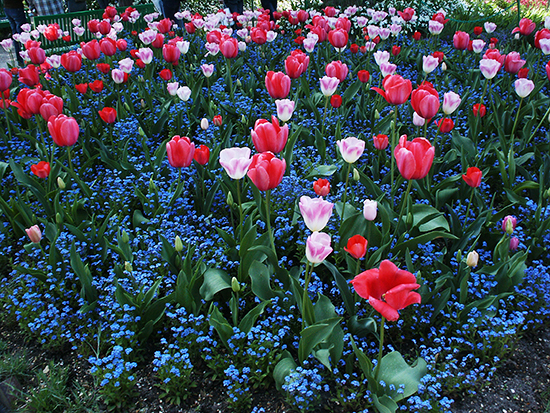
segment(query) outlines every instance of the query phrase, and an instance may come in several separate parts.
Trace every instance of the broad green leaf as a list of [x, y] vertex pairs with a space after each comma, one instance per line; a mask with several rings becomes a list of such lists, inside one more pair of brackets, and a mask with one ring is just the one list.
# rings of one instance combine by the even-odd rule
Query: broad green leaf
[[[398, 401], [406, 398], [417, 392], [422, 378], [427, 374], [427, 364], [424, 359], [418, 358], [410, 367], [398, 351], [394, 351], [382, 357], [378, 379], [386, 382], [386, 388], [385, 393], [395, 401]], [[397, 393], [401, 385], [405, 385], [402, 393]], [[390, 383], [395, 386], [395, 390], [389, 390]]]
[[219, 269], [212, 268], [207, 270], [204, 274], [204, 280], [203, 284], [200, 289], [200, 295], [207, 301], [211, 301], [214, 295], [220, 291], [231, 288], [231, 280], [228, 274], [224, 271]]

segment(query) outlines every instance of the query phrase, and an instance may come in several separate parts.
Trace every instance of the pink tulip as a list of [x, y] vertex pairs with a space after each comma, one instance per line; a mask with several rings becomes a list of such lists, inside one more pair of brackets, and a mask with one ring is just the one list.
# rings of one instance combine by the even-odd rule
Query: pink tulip
[[34, 225], [29, 228], [25, 230], [31, 242], [36, 243], [40, 243], [40, 242], [42, 238], [42, 234], [40, 229], [38, 225]]
[[129, 74], [132, 70], [134, 62], [131, 58], [126, 58], [124, 59], [123, 59], [118, 62], [120, 70], [121, 70], [125, 73], [127, 73]]
[[363, 210], [363, 214], [365, 219], [369, 221], [373, 221], [376, 218], [377, 214], [377, 201], [367, 199], [364, 201]]
[[203, 74], [206, 78], [207, 78], [211, 77], [214, 71], [214, 65], [212, 64], [202, 64], [200, 67]]
[[56, 145], [61, 146], [72, 146], [77, 142], [79, 134], [79, 126], [76, 120], [77, 119], [61, 114], [55, 117], [51, 117], [48, 121], [48, 129]]
[[421, 116], [415, 111], [414, 113], [413, 111], [413, 124], [418, 127], [421, 127], [425, 125], [426, 123], [426, 119]]
[[470, 37], [468, 33], [460, 31], [457, 31], [453, 37], [453, 43], [455, 48], [459, 50], [466, 50], [468, 46], [470, 39]]
[[423, 72], [427, 74], [431, 73], [432, 72], [436, 69], [439, 64], [439, 60], [431, 55], [427, 55], [429, 56], [423, 56]]
[[486, 44], [486, 42], [480, 39], [476, 39], [472, 41], [472, 49], [474, 53], [481, 53]]
[[324, 77], [320, 79], [320, 83], [321, 91], [325, 97], [329, 97], [333, 95], [337, 88], [339, 84], [339, 79], [334, 77], [324, 76]]
[[481, 72], [486, 79], [491, 79], [495, 77], [500, 68], [501, 64], [497, 60], [489, 59], [483, 59], [481, 60], [480, 61], [480, 68]]
[[521, 68], [525, 65], [526, 61], [521, 59], [521, 55], [517, 52], [510, 52], [505, 58], [504, 66], [504, 70], [509, 73], [517, 74]]
[[301, 196], [299, 204], [299, 208], [305, 223], [309, 230], [313, 232], [322, 230], [327, 224], [332, 214], [334, 204], [325, 200], [321, 197], [313, 199], [307, 196]]
[[536, 28], [536, 24], [530, 19], [526, 18], [522, 18], [519, 23], [519, 27], [517, 27], [512, 30], [512, 33], [516, 33], [519, 32], [522, 36], [527, 36], [532, 33], [535, 29]]
[[334, 61], [326, 65], [325, 71], [326, 75], [330, 77], [334, 77], [339, 79], [340, 83], [344, 81], [348, 74], [348, 68], [346, 64], [344, 64], [340, 61]]
[[523, 78], [519, 78], [521, 79], [517, 79], [514, 83], [515, 90], [519, 97], [524, 98], [528, 96], [532, 92], [534, 88], [534, 85], [533, 81]]
[[276, 158], [274, 154], [270, 152], [265, 152], [254, 155], [248, 171], [247, 175], [258, 189], [261, 191], [267, 191], [276, 188], [281, 183], [286, 167], [286, 160]]
[[277, 109], [277, 115], [279, 119], [283, 122], [288, 122], [292, 116], [295, 108], [295, 102], [288, 99], [279, 99], [275, 101]]
[[326, 258], [333, 250], [330, 245], [331, 241], [331, 238], [329, 234], [318, 232], [314, 232], [307, 238], [306, 245], [306, 257], [309, 262], [313, 264], [323, 262]]
[[229, 148], [223, 149], [220, 153], [219, 163], [225, 170], [230, 177], [231, 178], [236, 180], [241, 179], [245, 176], [252, 161], [250, 157], [251, 151], [250, 149], [245, 147], [243, 148], [233, 147], [235, 148]]
[[394, 75], [397, 69], [397, 65], [387, 62], [382, 62], [379, 67], [380, 67], [381, 74], [384, 79], [387, 75], [388, 76]]
[[176, 96], [178, 88], [179, 88], [179, 83], [177, 82], [169, 82], [171, 83], [167, 83], [167, 90], [170, 96]]
[[113, 80], [116, 84], [120, 84], [124, 82], [124, 73], [122, 70], [118, 69], [114, 69], [111, 71], [111, 75]]
[[268, 92], [271, 97], [275, 99], [283, 99], [287, 97], [290, 91], [291, 83], [290, 77], [282, 72], [278, 72], [268, 71], [265, 78], [265, 85]]
[[194, 155], [195, 150], [195, 146], [188, 137], [176, 135], [166, 144], [166, 149], [169, 162], [171, 166], [176, 168], [187, 167], [191, 165]]
[[445, 114], [448, 115], [452, 114], [459, 106], [461, 102], [461, 97], [457, 94], [456, 93], [451, 91], [452, 92], [447, 92], [444, 94], [443, 103], [442, 109]]
[[408, 180], [413, 179], [422, 179], [428, 174], [433, 162], [435, 150], [428, 140], [424, 138], [416, 138], [409, 142], [406, 135], [402, 135], [398, 144], [394, 150], [394, 154], [398, 168], [403, 177]]
[[288, 139], [288, 134], [289, 130], [286, 124], [282, 127], [279, 126], [279, 122], [275, 116], [272, 116], [271, 124], [268, 120], [260, 119], [255, 122], [254, 128], [251, 132], [251, 137], [257, 151], [260, 152], [265, 152], [269, 151], [275, 153], [281, 152], [284, 148]]
[[149, 48], [140, 48], [136, 55], [139, 59], [141, 59], [144, 64], [148, 64], [152, 62], [154, 56], [153, 51]]
[[358, 139], [355, 137], [349, 137], [344, 139], [337, 141], [337, 144], [344, 161], [351, 164], [357, 161], [364, 152], [365, 145], [365, 141]]

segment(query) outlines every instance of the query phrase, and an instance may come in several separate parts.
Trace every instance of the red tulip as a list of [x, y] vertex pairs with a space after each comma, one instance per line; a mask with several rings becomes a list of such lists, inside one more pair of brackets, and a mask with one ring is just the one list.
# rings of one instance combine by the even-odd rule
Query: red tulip
[[528, 78], [528, 74], [529, 70], [528, 68], [522, 68], [518, 71], [517, 76], [518, 74], [518, 78]]
[[427, 82], [423, 82], [418, 88], [411, 92], [411, 104], [415, 112], [420, 116], [428, 121], [436, 115], [439, 110], [440, 104], [438, 92], [433, 87], [431, 83]]
[[109, 38], [103, 38], [99, 43], [101, 51], [107, 56], [113, 56], [116, 52], [117, 50], [116, 43], [113, 39]]
[[210, 149], [205, 145], [200, 145], [199, 147], [195, 149], [194, 158], [195, 161], [201, 165], [205, 165], [208, 163], [210, 155]]
[[350, 52], [354, 54], [357, 54], [359, 51], [359, 46], [355, 43], [354, 43], [350, 45]]
[[319, 178], [318, 180], [314, 182], [313, 187], [314, 190], [317, 195], [322, 196], [327, 196], [330, 191], [330, 183], [329, 181], [325, 179]]
[[104, 108], [98, 112], [100, 116], [103, 121], [109, 124], [114, 123], [116, 120], [117, 113], [115, 109], [110, 107], [106, 107]]
[[77, 52], [73, 50], [67, 53], [64, 53], [61, 57], [61, 63], [64, 68], [68, 71], [73, 73], [79, 71], [81, 68], [82, 63], [82, 59], [81, 55]]
[[545, 28], [536, 32], [534, 42], [535, 47], [539, 48], [540, 50], [540, 40], [543, 39], [550, 39], [550, 30]]
[[251, 132], [251, 136], [255, 147], [258, 152], [269, 152], [278, 153], [282, 151], [287, 143], [289, 130], [287, 123], [280, 128], [278, 120], [275, 116], [272, 116], [271, 124], [268, 120], [260, 119], [255, 122], [254, 128]]
[[77, 142], [79, 134], [79, 125], [75, 119], [62, 114], [55, 117], [51, 117], [48, 121], [48, 129], [55, 143], [59, 146], [72, 146]]
[[273, 189], [279, 185], [282, 179], [286, 169], [286, 163], [284, 159], [279, 159], [271, 152], [264, 152], [253, 156], [252, 160], [247, 173], [248, 176], [260, 191], [265, 191]]
[[89, 83], [89, 86], [92, 91], [96, 93], [100, 93], [103, 89], [103, 81], [101, 80], [96, 80], [93, 82]]
[[32, 47], [28, 49], [28, 55], [32, 63], [36, 65], [39, 65], [45, 62], [46, 58], [45, 52], [42, 48], [38, 47]]
[[340, 83], [344, 81], [348, 74], [348, 67], [340, 61], [334, 61], [330, 63], [325, 67], [325, 73], [330, 77], [334, 77], [339, 79]]
[[393, 56], [397, 56], [399, 55], [401, 51], [401, 47], [396, 45], [393, 45], [392, 48], [392, 54]]
[[156, 37], [151, 44], [151, 46], [157, 49], [159, 49], [163, 47], [164, 43], [164, 35], [160, 33], [157, 33]]
[[461, 176], [463, 179], [470, 187], [475, 188], [479, 187], [481, 182], [482, 177], [482, 173], [480, 169], [476, 167], [470, 167], [469, 169], [468, 167], [466, 174]]
[[291, 79], [295, 79], [299, 77], [303, 73], [306, 71], [309, 63], [309, 56], [301, 51], [299, 50], [295, 50], [291, 52], [291, 54], [285, 61], [285, 68], [286, 72]]
[[99, 58], [101, 53], [101, 50], [100, 45], [96, 39], [93, 40], [86, 43], [82, 46], [82, 52], [85, 57], [90, 60], [95, 60]]
[[291, 81], [290, 77], [282, 72], [278, 72], [268, 71], [265, 80], [265, 84], [269, 94], [272, 98], [277, 99], [283, 99], [287, 97], [290, 91]]
[[188, 34], [192, 34], [195, 33], [196, 28], [192, 22], [188, 22], [190, 23], [185, 23], [185, 28]]
[[163, 47], [162, 53], [164, 58], [166, 62], [174, 64], [177, 64], [178, 61], [181, 53], [179, 49], [176, 45], [172, 44], [164, 44]]
[[221, 115], [217, 115], [213, 117], [213, 124], [218, 127], [222, 125], [223, 121], [222, 117]]
[[50, 172], [50, 165], [48, 162], [42, 161], [37, 164], [35, 164], [31, 165], [31, 171], [32, 173], [40, 178], [45, 178], [49, 176]]
[[39, 77], [38, 68], [31, 64], [24, 68], [19, 70], [19, 81], [30, 87], [36, 86], [39, 82]]
[[327, 6], [323, 11], [327, 17], [334, 17], [336, 14], [336, 10], [335, 8], [331, 6]]
[[332, 46], [339, 49], [344, 48], [347, 44], [349, 37], [348, 32], [345, 30], [341, 28], [337, 28], [328, 32], [328, 39]]
[[413, 34], [413, 38], [415, 41], [419, 41], [421, 38], [421, 33], [417, 31]]
[[168, 69], [164, 69], [159, 72], [159, 76], [164, 80], [167, 81], [171, 79], [172, 77], [172, 72]]
[[526, 62], [525, 60], [521, 59], [520, 53], [512, 51], [505, 56], [504, 66], [504, 70], [509, 73], [517, 74], [522, 67], [523, 67]]
[[116, 42], [117, 49], [121, 51], [126, 51], [127, 49], [127, 41], [124, 39], [118, 39]]
[[109, 73], [111, 69], [109, 64], [105, 63], [100, 63], [96, 65], [96, 67], [100, 72], [104, 74], [108, 74]]
[[95, 34], [95, 33], [99, 32], [99, 27], [98, 29], [99, 21], [100, 20], [94, 19], [89, 21], [88, 21], [87, 25], [90, 32]]
[[453, 43], [455, 48], [459, 50], [466, 50], [468, 46], [470, 39], [469, 34], [465, 32], [459, 31], [458, 31], [454, 34], [453, 39]]
[[84, 94], [87, 92], [88, 87], [88, 83], [83, 83], [81, 84], [77, 84], [76, 83], [75, 88], [79, 93]]
[[11, 73], [9, 72], [5, 69], [0, 69], [0, 92], [4, 92], [10, 88], [13, 79]]
[[398, 168], [402, 176], [407, 180], [414, 179], [422, 179], [427, 175], [432, 165], [435, 152], [434, 148], [426, 138], [416, 138], [409, 142], [406, 135], [402, 135], [398, 144], [394, 150], [394, 154]]
[[438, 59], [438, 63], [441, 63], [445, 57], [444, 53], [440, 51], [436, 51], [432, 53], [432, 56]]
[[474, 34], [477, 36], [481, 35], [483, 31], [483, 27], [479, 26], [475, 26], [473, 32], [474, 30]]
[[526, 18], [522, 18], [519, 23], [519, 27], [513, 28], [512, 33], [520, 32], [519, 33], [524, 36], [527, 36], [532, 33], [535, 29], [536, 28], [536, 24], [530, 19]]
[[267, 31], [260, 28], [254, 27], [253, 29], [252, 27], [250, 34], [252, 41], [259, 45], [264, 45], [267, 41]]
[[409, 21], [413, 18], [415, 14], [415, 10], [413, 8], [409, 7], [406, 7], [402, 12], [400, 11], [397, 12], [402, 19], [407, 22]]
[[378, 135], [373, 136], [373, 141], [374, 145], [377, 150], [385, 150], [389, 144], [389, 139], [387, 135], [382, 134], [378, 134]]
[[412, 89], [412, 85], [410, 80], [402, 78], [400, 75], [389, 75], [384, 78], [383, 82], [383, 86], [384, 90], [376, 87], [372, 87], [371, 89], [374, 90], [384, 97], [389, 104], [398, 105], [403, 103], [407, 101], [411, 93]]
[[367, 83], [369, 81], [370, 77], [370, 73], [366, 70], [360, 70], [357, 75], [358, 75], [358, 79], [363, 83]]
[[225, 58], [234, 58], [237, 56], [238, 52], [238, 43], [236, 39], [231, 37], [227, 37], [221, 41], [220, 44], [220, 51]]
[[42, 99], [42, 103], [39, 110], [40, 114], [45, 121], [49, 120], [51, 116], [56, 116], [62, 113], [63, 109], [63, 99], [46, 91]]
[[169, 32], [171, 30], [172, 26], [172, 22], [169, 18], [165, 18], [165, 19], [160, 20], [157, 25], [157, 29], [160, 33], [165, 34]]
[[332, 107], [335, 108], [339, 108], [342, 104], [342, 98], [340, 95], [336, 94], [335, 94], [331, 96], [330, 102]]
[[449, 20], [450, 19], [446, 19], [444, 14], [440, 12], [433, 14], [431, 21], [432, 20], [437, 21], [442, 24], [445, 25]]
[[454, 123], [452, 119], [448, 118], [444, 118], [446, 119], [441, 119], [437, 122], [437, 126], [441, 133], [447, 133], [451, 131], [454, 127]]
[[412, 304], [417, 304], [421, 303], [421, 295], [412, 291], [421, 287], [416, 282], [416, 278], [412, 273], [400, 269], [387, 259], [381, 262], [379, 269], [374, 268], [366, 271], [356, 276], [351, 282], [358, 295], [368, 300], [369, 304], [384, 317], [390, 321], [395, 321], [399, 319], [399, 315], [398, 311]]
[[486, 114], [486, 109], [485, 105], [477, 103], [473, 105], [473, 111], [474, 117], [477, 117], [479, 114], [479, 117], [484, 117]]
[[50, 24], [44, 31], [44, 35], [48, 41], [54, 41], [58, 39], [58, 33], [59, 25], [57, 24]]
[[40, 112], [40, 108], [42, 105], [44, 97], [44, 92], [40, 89], [32, 89], [24, 88], [18, 93], [16, 102], [12, 102], [12, 106], [18, 108], [18, 112], [20, 116], [27, 119]]
[[98, 31], [104, 36], [110, 33], [111, 29], [111, 25], [109, 21], [104, 20], [98, 23]]
[[361, 235], [357, 234], [349, 238], [347, 245], [344, 249], [347, 252], [353, 257], [357, 259], [361, 259], [365, 256], [367, 249], [368, 241]]
[[191, 143], [189, 137], [180, 137], [179, 135], [175, 135], [166, 145], [168, 159], [171, 166], [179, 168], [184, 167], [188, 167], [192, 162], [194, 155], [195, 151], [195, 147], [194, 143]]

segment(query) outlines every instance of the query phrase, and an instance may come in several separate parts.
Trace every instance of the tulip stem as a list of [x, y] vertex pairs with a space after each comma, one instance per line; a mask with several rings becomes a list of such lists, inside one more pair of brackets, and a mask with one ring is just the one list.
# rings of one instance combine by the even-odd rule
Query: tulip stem
[[240, 180], [237, 180], [237, 197], [239, 212], [239, 219], [240, 217], [239, 224], [239, 238], [242, 243], [243, 219], [243, 214], [241, 197]]
[[[267, 229], [269, 236], [271, 245], [277, 261], [278, 261], [277, 254], [275, 246], [273, 233], [271, 228], [270, 215], [270, 196], [271, 190], [267, 190], [266, 193], [266, 217]], [[278, 263], [273, 263], [276, 264]]]
[[6, 143], [9, 149], [11, 144], [12, 136], [11, 127], [8, 116], [7, 111], [6, 105], [6, 101], [3, 92], [2, 94], [1, 92], [3, 105], [2, 105], [6, 121], [7, 125], [8, 133], [9, 137], [9, 141], [7, 142]]
[[[391, 151], [395, 151], [396, 145], [396, 134], [397, 112], [397, 106], [395, 106], [394, 113], [394, 120], [391, 126], [392, 130], [391, 135], [392, 142], [391, 143]], [[392, 202], [392, 206], [396, 203], [393, 195], [394, 191], [394, 176], [395, 160], [395, 156], [391, 155], [391, 170], [390, 174], [391, 178], [390, 195]]]
[[347, 194], [347, 190], [349, 181], [349, 176], [351, 169], [351, 163], [348, 163], [348, 166], [346, 176], [345, 186], [343, 195], [342, 200], [342, 212], [341, 216], [342, 220], [342, 224], [344, 222], [345, 210]]
[[534, 136], [538, 130], [541, 126], [545, 119], [547, 119], [547, 118], [550, 113], [550, 106], [535, 129], [525, 144], [525, 145], [529, 144], [531, 140]]
[[302, 300], [302, 331], [306, 326], [305, 315], [305, 311], [306, 301], [308, 297], [308, 286], [310, 281], [313, 268], [313, 264], [312, 264], [308, 261], [307, 260], [306, 267], [305, 281]]
[[464, 221], [466, 224], [467, 218], [468, 220], [469, 213], [473, 199], [475, 191], [475, 188], [472, 188], [472, 192], [470, 198], [466, 213]]
[[68, 160], [69, 167], [74, 173], [74, 171], [71, 158], [71, 146], [68, 146], [67, 148]]
[[390, 244], [390, 248], [391, 244], [395, 238], [399, 229], [399, 223], [404, 212], [405, 206], [406, 205], [408, 205], [408, 201], [410, 193], [412, 186], [412, 179], [409, 179], [406, 191], [403, 197], [402, 196], [400, 212], [397, 218], [397, 223]]
[[326, 130], [326, 126], [325, 119], [326, 121], [327, 110], [329, 99], [328, 95], [325, 99], [324, 112], [322, 124], [322, 135], [324, 135]]
[[515, 132], [519, 117], [522, 104], [523, 100], [521, 97], [515, 121], [513, 125], [513, 126], [510, 137], [511, 137], [511, 149], [513, 152], [514, 140], [515, 140], [514, 136], [514, 132]]
[[383, 349], [384, 336], [385, 318], [386, 317], [382, 316], [380, 326], [379, 348], [379, 352], [378, 356], [377, 363], [374, 374], [375, 381], [378, 382], [378, 378], [380, 367], [382, 357]]

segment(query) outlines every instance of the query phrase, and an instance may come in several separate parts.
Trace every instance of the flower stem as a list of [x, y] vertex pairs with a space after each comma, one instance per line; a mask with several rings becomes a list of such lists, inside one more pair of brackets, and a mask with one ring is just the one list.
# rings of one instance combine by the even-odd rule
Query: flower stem
[[[396, 134], [397, 112], [397, 105], [394, 110], [394, 120], [392, 124], [391, 141], [391, 151], [395, 151], [396, 143]], [[395, 200], [393, 196], [394, 188], [394, 175], [395, 161], [395, 157], [391, 153], [391, 170], [390, 174], [391, 178], [390, 195], [392, 202], [392, 207], [395, 203]]]
[[[399, 227], [399, 223], [404, 212], [405, 206], [406, 205], [408, 204], [408, 200], [410, 193], [412, 185], [412, 180], [411, 178], [408, 182], [407, 188], [405, 193], [402, 199], [402, 202], [399, 215], [398, 216], [397, 223], [394, 232], [392, 236], [392, 243], [395, 238], [397, 234]], [[390, 241], [390, 245], [391, 247], [391, 243]]]
[[348, 166], [346, 176], [345, 187], [342, 199], [342, 223], [344, 222], [345, 208], [346, 205], [347, 189], [349, 181], [349, 176], [351, 168], [351, 163], [348, 163]]
[[271, 245], [276, 259], [278, 260], [277, 256], [276, 247], [275, 246], [273, 233], [271, 228], [270, 215], [270, 196], [271, 190], [267, 190], [266, 193], [266, 218], [267, 228], [270, 240]]
[[305, 281], [302, 300], [302, 331], [306, 326], [305, 317], [304, 317], [306, 301], [308, 297], [308, 286], [311, 278], [311, 274], [313, 269], [313, 265], [312, 263], [311, 265], [309, 261], [307, 261], [306, 266], [306, 270]]
[[378, 378], [380, 367], [382, 356], [383, 348], [384, 336], [384, 332], [385, 318], [383, 315], [381, 319], [380, 330], [379, 349], [378, 360], [377, 358], [377, 363], [374, 374], [375, 381], [378, 382]]
[[519, 117], [522, 104], [523, 100], [523, 98], [521, 98], [520, 101], [518, 108], [518, 109], [511, 133], [510, 138], [511, 136], [511, 147], [513, 150], [514, 140], [514, 132], [515, 132]]
[[3, 109], [7, 125], [8, 132], [9, 138], [9, 142], [6, 142], [9, 149], [12, 138], [12, 136], [11, 127], [7, 112], [6, 103], [3, 93], [2, 94]]
[[529, 143], [536, 133], [541, 126], [545, 119], [547, 119], [547, 118], [550, 113], [550, 106], [535, 129], [525, 144], [525, 145], [529, 144]]
[[240, 180], [238, 180], [237, 183], [237, 199], [239, 211], [239, 219], [240, 217], [239, 226], [239, 237], [240, 241], [242, 241], [243, 221], [243, 214], [241, 197]]
[[469, 213], [473, 199], [475, 191], [475, 188], [472, 188], [472, 192], [471, 195], [467, 209], [464, 221], [466, 224], [467, 218], [468, 220]]

